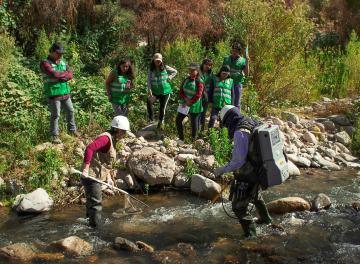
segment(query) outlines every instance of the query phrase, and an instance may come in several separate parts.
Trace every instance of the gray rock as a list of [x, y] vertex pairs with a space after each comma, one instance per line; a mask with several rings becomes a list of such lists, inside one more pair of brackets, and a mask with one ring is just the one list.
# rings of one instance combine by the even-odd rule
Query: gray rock
[[277, 117], [272, 117], [271, 119], [273, 123], [274, 124], [279, 126], [283, 126], [284, 124], [284, 122], [282, 120]]
[[301, 175], [300, 171], [296, 166], [294, 163], [289, 160], [288, 161], [288, 166], [289, 172], [289, 176], [297, 176]]
[[133, 175], [143, 180], [147, 183], [151, 185], [164, 184], [170, 184], [173, 178], [176, 166], [174, 160], [171, 159], [164, 154], [152, 148], [146, 147], [138, 151], [133, 152], [130, 157], [128, 161], [128, 165]]
[[351, 143], [351, 139], [349, 135], [348, 135], [346, 131], [341, 131], [343, 132], [339, 132], [335, 134], [335, 139], [339, 142], [345, 145], [347, 145]]
[[333, 121], [336, 125], [343, 126], [347, 126], [351, 125], [350, 121], [346, 116], [342, 115], [333, 115], [329, 117], [331, 121]]
[[115, 249], [124, 250], [126, 250], [132, 252], [136, 252], [140, 250], [138, 246], [134, 243], [129, 240], [126, 239], [121, 237], [116, 237], [115, 240], [114, 245], [113, 245]]
[[200, 167], [206, 170], [212, 170], [215, 163], [215, 156], [213, 155], [203, 155], [201, 156], [196, 158], [195, 161]]
[[359, 169], [360, 167], [360, 163], [358, 162], [347, 162], [346, 165], [351, 168], [355, 168]]
[[3, 258], [12, 263], [27, 262], [31, 261], [36, 255], [36, 249], [34, 246], [24, 243], [14, 243], [16, 244], [9, 245], [1, 248], [0, 251], [0, 257]]
[[282, 112], [281, 114], [281, 118], [284, 120], [292, 122], [292, 123], [297, 124], [299, 123], [299, 119], [298, 115], [295, 114], [290, 112]]
[[317, 145], [318, 141], [315, 136], [315, 135], [308, 131], [306, 131], [303, 135], [303, 139], [307, 142], [312, 144]]
[[340, 154], [342, 158], [343, 157], [346, 161], [351, 162], [353, 162], [359, 159], [349, 154], [346, 153], [342, 153]]
[[354, 133], [355, 131], [355, 128], [352, 126], [345, 126], [344, 129], [351, 137]]
[[173, 183], [175, 187], [182, 188], [189, 188], [190, 186], [190, 178], [184, 173], [178, 173], [174, 178], [174, 183]]
[[311, 167], [314, 168], [321, 168], [321, 165], [314, 161], [311, 161]]
[[58, 240], [60, 241], [53, 242], [50, 244], [54, 247], [60, 248], [62, 250], [71, 255], [78, 256], [85, 256], [90, 255], [93, 251], [93, 247], [91, 244], [77, 236], [71, 236], [64, 239]]
[[298, 197], [286, 197], [288, 198], [284, 198], [278, 199], [267, 204], [267, 207], [270, 213], [281, 214], [283, 214], [291, 212], [301, 211], [310, 210], [311, 206], [310, 206], [309, 202], [308, 202], [302, 198]]
[[325, 125], [321, 123], [317, 122], [315, 125], [319, 128], [322, 133], [325, 133], [326, 132]]
[[180, 161], [185, 162], [188, 160], [194, 160], [195, 158], [196, 157], [192, 154], [180, 154], [176, 156], [176, 159]]
[[326, 195], [322, 193], [321, 193], [317, 195], [312, 202], [312, 208], [310, 209], [317, 211], [324, 209], [328, 209], [331, 205], [331, 201], [329, 197]]
[[329, 157], [333, 158], [337, 156], [337, 153], [333, 150], [329, 148], [324, 148], [323, 150], [324, 154], [328, 156]]
[[52, 200], [44, 189], [40, 188], [39, 188], [34, 191], [30, 193], [26, 194], [22, 194], [17, 196], [14, 203], [14, 208], [16, 208], [16, 211], [20, 213], [38, 213], [48, 211], [50, 210], [53, 204], [53, 200]]
[[284, 220], [283, 223], [283, 224], [293, 226], [300, 226], [304, 224], [305, 222], [305, 220], [297, 218], [292, 215], [291, 216], [291, 217]]
[[191, 191], [206, 199], [212, 200], [218, 196], [220, 194], [221, 190], [221, 186], [215, 182], [201, 175], [196, 174], [191, 177]]
[[179, 154], [188, 154], [197, 155], [198, 151], [196, 149], [186, 148], [179, 148]]
[[340, 170], [340, 167], [336, 164], [323, 158], [323, 157], [320, 156], [322, 155], [315, 155], [314, 157], [314, 161], [320, 165], [321, 167], [331, 170]]
[[334, 145], [340, 148], [341, 151], [348, 154], [351, 154], [351, 151], [345, 146], [341, 143], [339, 142], [335, 142]]
[[334, 132], [336, 129], [335, 123], [333, 121], [327, 120], [322, 123], [324, 126], [326, 131], [330, 132]]

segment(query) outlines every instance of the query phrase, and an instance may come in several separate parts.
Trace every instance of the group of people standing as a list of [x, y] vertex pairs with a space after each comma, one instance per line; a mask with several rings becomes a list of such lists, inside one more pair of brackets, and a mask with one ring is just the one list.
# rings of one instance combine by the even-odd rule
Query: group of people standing
[[[248, 72], [248, 56], [241, 57], [242, 48], [240, 44], [234, 43], [232, 47], [231, 55], [224, 58], [223, 64], [217, 74], [212, 73], [213, 61], [205, 58], [201, 65], [190, 63], [188, 75], [180, 86], [178, 111], [176, 123], [179, 139], [184, 142], [183, 121], [186, 116], [190, 117], [192, 129], [192, 139], [196, 138], [199, 128], [205, 129], [205, 120], [207, 109], [211, 107], [208, 128], [212, 128], [220, 115], [221, 126], [229, 130], [229, 140], [234, 140], [234, 147], [231, 160], [226, 165], [215, 170], [214, 173], [217, 177], [230, 171], [234, 172], [234, 181], [231, 188], [230, 195], [233, 210], [243, 228], [245, 236], [256, 236], [256, 230], [254, 220], [250, 214], [249, 203], [253, 202], [259, 213], [259, 223], [269, 224], [272, 220], [268, 213], [266, 206], [260, 194], [260, 186], [258, 182], [253, 182], [260, 166], [253, 166], [249, 169], [243, 170], [244, 167], [249, 168], [250, 162], [247, 155], [254, 155], [248, 147], [252, 139], [251, 135], [254, 128], [258, 125], [256, 121], [240, 114], [242, 87], [245, 76]], [[130, 129], [130, 124], [127, 118], [130, 97], [129, 93], [134, 87], [134, 70], [129, 60], [121, 60], [110, 73], [105, 83], [106, 93], [115, 113], [110, 129], [96, 137], [86, 148], [84, 155], [83, 168], [81, 181], [85, 188], [86, 200], [86, 210], [90, 226], [97, 227], [101, 221], [102, 201], [101, 184], [89, 178], [89, 174], [114, 186], [114, 172], [112, 164], [116, 161], [116, 141], [124, 137]], [[50, 112], [50, 128], [54, 143], [60, 143], [58, 123], [61, 107], [65, 108], [69, 133], [78, 136], [75, 123], [69, 83], [73, 76], [68, 66], [61, 58], [65, 48], [60, 43], [54, 43], [49, 51], [49, 56], [41, 62], [40, 66], [43, 76], [45, 94], [47, 98]], [[170, 81], [176, 76], [177, 71], [164, 63], [161, 53], [156, 53], [153, 57], [148, 74], [148, 96], [147, 101], [148, 117], [151, 122], [154, 118], [153, 105], [157, 99], [160, 103], [158, 129], [162, 128], [167, 105], [172, 91]]]

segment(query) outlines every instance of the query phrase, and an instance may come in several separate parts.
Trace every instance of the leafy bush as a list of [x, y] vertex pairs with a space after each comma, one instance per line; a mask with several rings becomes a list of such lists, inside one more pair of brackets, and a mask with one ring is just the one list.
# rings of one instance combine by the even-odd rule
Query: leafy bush
[[360, 61], [360, 40], [356, 33], [353, 31], [350, 37], [350, 40], [346, 47], [346, 55], [344, 59], [345, 71], [344, 85], [346, 90], [346, 95], [350, 95], [359, 94], [360, 90], [360, 67], [359, 69]]
[[232, 148], [232, 144], [228, 136], [228, 131], [225, 127], [219, 130], [212, 128], [209, 132], [209, 142], [211, 146], [213, 152], [218, 165], [223, 165], [227, 163], [230, 160], [231, 156]]
[[189, 159], [186, 160], [185, 169], [185, 175], [189, 178], [190, 178], [195, 174], [199, 173], [200, 170], [198, 166], [193, 160]]

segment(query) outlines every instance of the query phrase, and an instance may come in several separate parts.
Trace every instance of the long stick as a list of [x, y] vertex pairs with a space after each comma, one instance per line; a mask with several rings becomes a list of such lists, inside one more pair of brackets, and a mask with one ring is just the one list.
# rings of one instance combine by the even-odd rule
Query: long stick
[[150, 206], [133, 196], [129, 194], [129, 193], [115, 186], [113, 186], [109, 184], [91, 176], [86, 176], [86, 177], [78, 170], [74, 169], [74, 173], [75, 172], [82, 175], [84, 178], [87, 178], [92, 180], [96, 182], [104, 185], [114, 189], [126, 195], [128, 195], [133, 199], [147, 207], [151, 207]]

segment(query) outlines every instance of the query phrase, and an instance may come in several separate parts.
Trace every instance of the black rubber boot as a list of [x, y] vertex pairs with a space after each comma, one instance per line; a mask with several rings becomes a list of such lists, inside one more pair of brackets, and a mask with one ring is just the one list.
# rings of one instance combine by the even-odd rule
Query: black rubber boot
[[257, 233], [256, 232], [256, 227], [255, 223], [241, 223], [244, 233], [244, 236], [247, 237], [256, 237]]
[[265, 203], [264, 200], [258, 200], [255, 204], [257, 210], [259, 215], [259, 219], [255, 222], [258, 224], [270, 224], [272, 223], [272, 219], [270, 216]]

